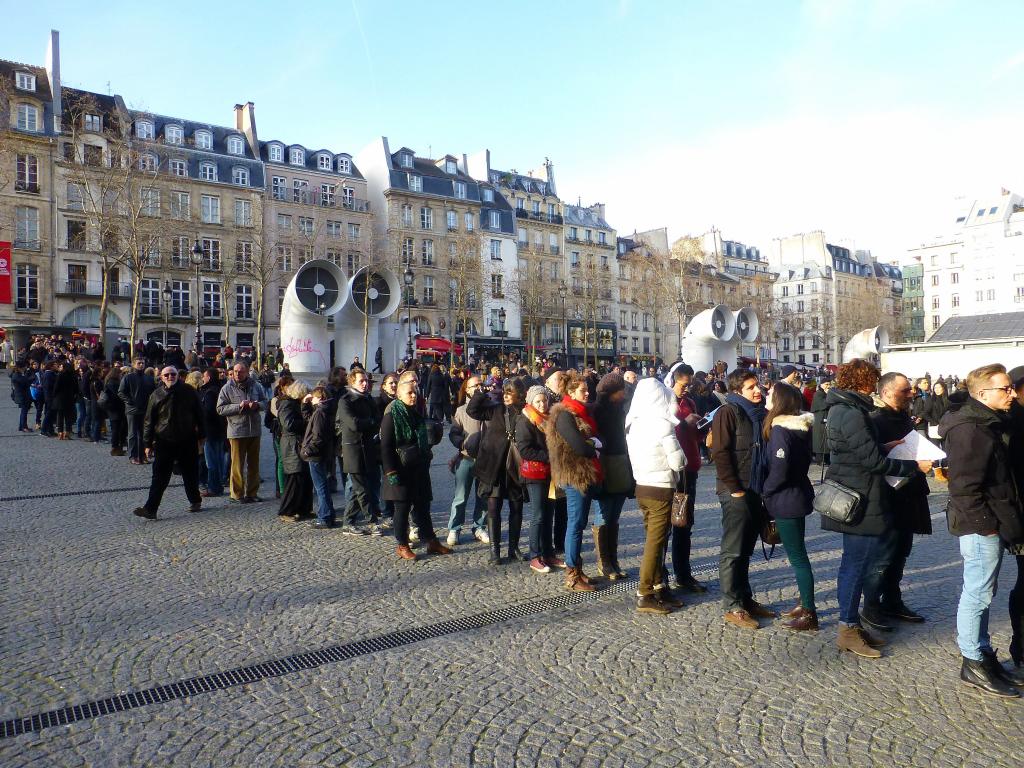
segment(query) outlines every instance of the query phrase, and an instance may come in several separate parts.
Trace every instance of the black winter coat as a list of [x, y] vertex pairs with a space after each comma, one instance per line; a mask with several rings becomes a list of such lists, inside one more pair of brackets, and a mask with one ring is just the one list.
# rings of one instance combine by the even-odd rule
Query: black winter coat
[[[384, 477], [382, 489], [382, 498], [387, 501], [410, 502], [428, 502], [432, 500], [432, 489], [429, 468], [429, 457], [425, 457], [419, 466], [403, 467], [398, 458], [397, 449], [412, 445], [416, 442], [415, 433], [424, 418], [413, 408], [409, 408], [410, 420], [414, 435], [411, 440], [400, 442], [396, 438], [394, 420], [390, 411], [383, 416], [381, 424], [381, 454]], [[390, 477], [397, 477], [397, 484], [391, 485]]]
[[318, 463], [329, 468], [333, 464], [335, 453], [335, 444], [333, 411], [333, 400], [328, 399], [320, 402], [309, 415], [305, 433], [301, 444], [300, 455], [311, 463]]
[[63, 371], [57, 373], [53, 389], [52, 398], [48, 396], [48, 401], [54, 409], [63, 410], [74, 409], [78, 396], [78, 379], [74, 371], [69, 367], [65, 367]]
[[938, 427], [949, 459], [949, 502], [947, 508], [947, 520], [950, 533], [956, 536], [997, 533], [1009, 545], [1024, 543], [1024, 525], [1017, 486], [1014, 476], [1010, 451], [1011, 426], [1010, 417], [992, 410], [974, 398], [969, 398], [962, 406], [947, 413]]
[[226, 418], [218, 414], [216, 409], [217, 401], [224, 382], [214, 380], [200, 387], [199, 392], [205, 432], [208, 439], [215, 440], [222, 440], [226, 438]]
[[351, 389], [346, 389], [339, 399], [335, 422], [335, 433], [341, 452], [344, 471], [349, 473], [364, 474], [379, 463], [379, 451], [377, 443], [377, 436], [380, 430], [380, 417], [373, 397], [359, 393]]
[[814, 454], [819, 455], [827, 453], [825, 421], [828, 410], [826, 404], [826, 392], [819, 386], [816, 390], [812, 399], [811, 412], [814, 418], [812, 433], [812, 449]]
[[814, 494], [808, 472], [812, 460], [810, 426], [813, 420], [811, 414], [775, 416], [766, 449], [770, 459], [768, 476], [765, 480], [762, 492], [763, 501], [770, 516], [777, 519], [789, 519], [805, 517], [811, 513]]
[[546, 465], [550, 463], [545, 436], [542, 430], [533, 424], [528, 417], [523, 416], [517, 421], [515, 431], [515, 443], [520, 455], [523, 460], [542, 462]]
[[284, 473], [291, 474], [309, 471], [306, 462], [299, 456], [299, 449], [307, 427], [307, 421], [302, 409], [300, 401], [289, 398], [281, 397], [278, 401], [278, 418], [280, 426], [280, 456]]
[[132, 371], [121, 379], [119, 391], [120, 396], [125, 405], [125, 411], [127, 415], [140, 414], [145, 414], [150, 396], [156, 388], [153, 378], [142, 371]]
[[189, 444], [205, 437], [202, 414], [197, 391], [179, 379], [170, 387], [161, 387], [155, 390], [149, 400], [146, 411], [143, 437], [145, 446], [153, 447], [158, 441], [168, 443]]
[[[929, 488], [924, 474], [918, 471], [914, 473], [904, 485], [893, 492], [894, 523], [897, 528], [917, 534], [932, 534], [931, 515], [928, 503]], [[902, 439], [915, 428], [910, 416], [906, 411], [897, 411], [891, 408], [886, 407], [877, 409], [871, 413], [871, 419], [877, 429], [879, 442], [883, 445], [893, 441]]]
[[515, 437], [518, 421], [524, 419], [519, 406], [507, 406], [502, 402], [495, 403], [485, 392], [479, 391], [467, 402], [467, 415], [488, 425], [483, 429], [478, 453], [474, 466], [474, 473], [483, 492], [495, 486], [506, 484], [510, 492], [519, 487], [520, 483], [518, 466], [512, 467], [509, 458], [510, 449]]
[[917, 462], [889, 459], [883, 454], [876, 428], [869, 415], [874, 405], [870, 396], [848, 390], [834, 388], [826, 395], [826, 403], [829, 409], [827, 429], [828, 446], [832, 459], [825, 476], [861, 494], [864, 499], [864, 516], [857, 525], [846, 526], [826, 517], [822, 517], [822, 529], [857, 535], [879, 536], [893, 526], [892, 508], [893, 498], [892, 489], [885, 480], [885, 476], [908, 477], [918, 471]]
[[125, 418], [125, 406], [119, 395], [120, 380], [113, 380], [113, 379], [103, 385], [103, 389], [107, 394], [107, 403], [104, 409], [109, 419], [116, 420], [120, 420]]
[[31, 404], [32, 400], [30, 390], [33, 377], [30, 373], [11, 373], [11, 382], [14, 402], [20, 406]]
[[428, 403], [432, 405], [440, 405], [449, 401], [449, 387], [445, 375], [439, 370], [430, 373], [426, 383], [427, 397]]

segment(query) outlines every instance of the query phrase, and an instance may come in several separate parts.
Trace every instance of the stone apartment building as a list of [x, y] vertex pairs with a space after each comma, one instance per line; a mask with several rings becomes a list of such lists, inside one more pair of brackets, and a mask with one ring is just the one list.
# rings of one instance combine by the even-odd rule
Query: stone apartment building
[[902, 308], [902, 274], [897, 266], [879, 263], [868, 251], [855, 251], [827, 242], [823, 232], [817, 231], [774, 240], [769, 263], [779, 276], [774, 285], [774, 301], [770, 332], [775, 340], [778, 361], [815, 365], [840, 363], [843, 349], [850, 338], [865, 328], [882, 325], [892, 334], [896, 328]]
[[1004, 188], [997, 196], [957, 199], [944, 223], [947, 232], [908, 250], [903, 264], [920, 264], [922, 281], [924, 324], [923, 332], [926, 340], [951, 316], [986, 315], [1020, 311], [1024, 302], [1024, 197]]
[[[59, 68], [52, 66], [43, 67], [0, 60], [0, 326], [19, 346], [33, 332], [47, 330], [56, 322], [52, 291], [53, 211], [55, 193], [52, 172], [56, 130], [59, 124], [60, 98]], [[57, 61], [57, 37], [53, 35], [47, 61]]]
[[590, 206], [564, 205], [563, 249], [566, 255], [569, 288], [568, 299], [568, 355], [570, 365], [584, 360], [609, 362], [618, 356], [617, 327], [613, 315], [616, 305], [616, 279], [612, 268], [616, 266], [617, 246], [617, 233], [606, 220], [604, 203], [596, 203]]

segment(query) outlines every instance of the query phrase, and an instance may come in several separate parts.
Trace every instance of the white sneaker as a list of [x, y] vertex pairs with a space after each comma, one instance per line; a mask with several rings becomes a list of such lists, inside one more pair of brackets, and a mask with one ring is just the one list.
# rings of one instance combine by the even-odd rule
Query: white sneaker
[[487, 533], [484, 529], [481, 528], [474, 531], [474, 535], [477, 540], [485, 544], [490, 544], [490, 539]]
[[415, 526], [411, 526], [409, 532], [409, 539], [411, 544], [415, 544], [419, 543], [420, 539], [418, 533], [418, 528]]
[[457, 530], [450, 530], [447, 537], [446, 542], [447, 547], [453, 547], [457, 546], [459, 537]]

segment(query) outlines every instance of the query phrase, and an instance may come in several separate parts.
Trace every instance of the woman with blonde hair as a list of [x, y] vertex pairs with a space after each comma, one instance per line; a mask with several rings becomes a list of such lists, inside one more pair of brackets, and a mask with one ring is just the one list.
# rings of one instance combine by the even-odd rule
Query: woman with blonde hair
[[286, 522], [298, 521], [312, 517], [313, 486], [308, 466], [298, 453], [307, 425], [307, 420], [302, 411], [302, 402], [310, 392], [308, 386], [301, 382], [293, 382], [284, 389], [279, 391], [276, 404], [280, 438], [280, 459], [285, 481], [278, 513], [279, 520]]

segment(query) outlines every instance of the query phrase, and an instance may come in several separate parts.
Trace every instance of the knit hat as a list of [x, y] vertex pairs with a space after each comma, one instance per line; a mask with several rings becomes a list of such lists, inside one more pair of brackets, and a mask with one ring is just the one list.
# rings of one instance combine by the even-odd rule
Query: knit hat
[[528, 389], [526, 397], [526, 403], [531, 404], [536, 397], [540, 395], [548, 396], [548, 390], [546, 387], [539, 385], [534, 385]]
[[608, 373], [601, 378], [596, 388], [597, 394], [601, 394], [610, 395], [625, 389], [625, 381], [623, 377], [620, 373]]
[[792, 365], [784, 365], [781, 369], [781, 378], [786, 378], [798, 370]]

